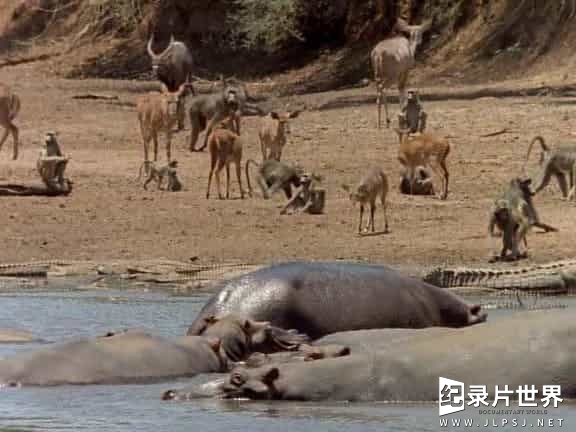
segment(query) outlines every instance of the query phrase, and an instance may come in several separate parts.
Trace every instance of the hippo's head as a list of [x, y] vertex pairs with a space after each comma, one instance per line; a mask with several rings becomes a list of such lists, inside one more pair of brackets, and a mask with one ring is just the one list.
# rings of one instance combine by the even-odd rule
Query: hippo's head
[[221, 348], [225, 356], [232, 361], [241, 361], [245, 359], [253, 352], [257, 351], [266, 353], [281, 350], [295, 350], [302, 343], [309, 339], [305, 336], [293, 331], [288, 331], [271, 326], [268, 321], [256, 321], [233, 315], [224, 315], [222, 316], [209, 316], [204, 319], [204, 328], [199, 331], [202, 336], [218, 338], [221, 342]]
[[226, 315], [224, 316], [210, 316], [205, 318], [205, 327], [201, 332], [201, 336], [218, 338], [221, 342], [221, 346], [222, 354], [232, 361], [241, 361], [250, 355], [252, 351], [253, 338], [271, 325], [266, 321], [257, 321], [245, 319], [232, 315]]
[[221, 397], [227, 399], [233, 399], [246, 398], [259, 400], [280, 399], [278, 392], [275, 385], [275, 381], [279, 378], [280, 374], [278, 367], [272, 366], [266, 366], [254, 369], [235, 368], [221, 386]]

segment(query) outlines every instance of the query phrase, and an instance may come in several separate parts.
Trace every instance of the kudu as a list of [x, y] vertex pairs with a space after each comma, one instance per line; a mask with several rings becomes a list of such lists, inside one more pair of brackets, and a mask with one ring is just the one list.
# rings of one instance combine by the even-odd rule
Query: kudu
[[[410, 70], [415, 66], [415, 52], [422, 40], [422, 35], [431, 27], [431, 20], [427, 21], [421, 25], [408, 25], [403, 19], [398, 18], [395, 28], [402, 34], [385, 39], [378, 43], [372, 50], [370, 56], [377, 93], [378, 119], [378, 128], [381, 128], [381, 107], [383, 98], [385, 108], [387, 127], [391, 126], [388, 112], [387, 95], [385, 91], [385, 87], [390, 87], [393, 83], [397, 83], [399, 94], [400, 107], [402, 106], [405, 96], [405, 91]], [[407, 38], [404, 34], [408, 34]]]
[[[152, 33], [147, 45], [147, 50], [152, 62], [152, 71], [155, 77], [166, 87], [169, 92], [176, 92], [182, 84], [187, 83], [186, 87], [194, 96], [195, 92], [192, 83], [193, 59], [189, 50], [183, 42], [175, 40], [172, 34], [168, 45], [161, 53], [157, 54], [151, 49], [154, 41], [154, 36]], [[184, 126], [185, 111], [183, 98], [181, 97], [178, 102], [178, 130], [182, 130]], [[185, 92], [182, 96], [186, 96]]]

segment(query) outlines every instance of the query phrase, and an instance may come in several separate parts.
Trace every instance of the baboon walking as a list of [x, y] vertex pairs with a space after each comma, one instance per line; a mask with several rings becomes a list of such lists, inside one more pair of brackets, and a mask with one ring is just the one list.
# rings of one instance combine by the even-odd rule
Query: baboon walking
[[[557, 229], [549, 225], [540, 222], [532, 200], [532, 193], [530, 188], [531, 180], [515, 178], [510, 181], [508, 187], [498, 199], [494, 203], [490, 216], [488, 230], [491, 237], [495, 236], [494, 229], [496, 226], [502, 232], [503, 244], [499, 257], [491, 259], [510, 260], [516, 260], [527, 256], [527, 241], [526, 237], [527, 233], [532, 226], [540, 227], [547, 232], [552, 231], [557, 231]], [[520, 253], [519, 242], [523, 242], [526, 249], [525, 253]], [[509, 250], [511, 255], [506, 255]]]
[[257, 175], [257, 181], [261, 189], [264, 198], [269, 199], [272, 194], [279, 190], [283, 190], [285, 195], [289, 201], [292, 197], [292, 187], [301, 187], [301, 177], [304, 172], [302, 168], [290, 166], [274, 159], [269, 159], [259, 164], [250, 158], [246, 163], [245, 171], [248, 187], [248, 194], [252, 197], [252, 189], [250, 181], [249, 165], [252, 164], [258, 168]]
[[[189, 142], [189, 147], [190, 151], [203, 151], [208, 144], [208, 139], [214, 128], [220, 123], [228, 117], [234, 126], [234, 131], [238, 136], [240, 133], [240, 127], [241, 107], [243, 100], [243, 93], [241, 89], [235, 86], [230, 85], [224, 80], [222, 80], [223, 88], [220, 92], [207, 95], [200, 95], [192, 97], [190, 101], [188, 110], [191, 124], [191, 132]], [[200, 133], [206, 129], [204, 142], [197, 150], [196, 145]]]
[[[556, 178], [564, 199], [569, 200], [574, 194], [574, 190], [576, 187], [576, 144], [561, 146], [555, 149], [550, 149], [546, 144], [544, 138], [540, 136], [536, 136], [530, 143], [526, 157], [526, 161], [528, 161], [533, 144], [539, 142], [542, 151], [540, 155], [539, 165], [539, 171], [536, 177], [535, 184], [532, 189], [534, 194], [536, 194], [548, 185], [553, 175]], [[570, 193], [567, 184], [566, 176], [567, 174], [570, 181]]]
[[177, 191], [181, 190], [182, 186], [177, 176], [177, 171], [178, 163], [176, 160], [172, 160], [166, 165], [158, 169], [153, 163], [150, 168], [150, 172], [146, 181], [144, 182], [143, 187], [146, 191], [149, 183], [155, 180], [157, 184], [157, 190], [163, 190], [162, 185], [166, 179], [166, 191]]
[[364, 208], [367, 203], [370, 207], [370, 217], [365, 231], [371, 230], [371, 232], [375, 232], [374, 217], [376, 206], [376, 201], [379, 197], [383, 209], [385, 224], [384, 233], [389, 233], [389, 228], [387, 214], [386, 203], [388, 188], [388, 180], [386, 175], [382, 169], [378, 167], [371, 167], [362, 178], [360, 182], [351, 191], [347, 185], [342, 185], [343, 189], [350, 193], [349, 198], [353, 203], [360, 202], [360, 211], [358, 229], [358, 234], [362, 233], [362, 224], [364, 212]]

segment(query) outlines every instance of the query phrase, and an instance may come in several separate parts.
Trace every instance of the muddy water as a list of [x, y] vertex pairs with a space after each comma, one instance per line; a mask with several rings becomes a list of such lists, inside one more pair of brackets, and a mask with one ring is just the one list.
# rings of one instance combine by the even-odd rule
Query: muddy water
[[[468, 408], [462, 418], [470, 417], [474, 419], [474, 427], [441, 427], [436, 405], [346, 404], [342, 403], [330, 404], [230, 402], [208, 400], [185, 403], [162, 402], [159, 397], [164, 389], [182, 386], [191, 380], [182, 380], [150, 385], [94, 386], [71, 386], [51, 388], [0, 389], [0, 431], [117, 431], [122, 432], [163, 430], [172, 432], [196, 430], [205, 432], [216, 431], [273, 431], [277, 430], [304, 431], [398, 431], [491, 430], [500, 431], [549, 429], [536, 426], [538, 419], [555, 419], [555, 429], [576, 430], [576, 407], [566, 404], [544, 416], [527, 416], [527, 426], [523, 428], [510, 425], [502, 426], [503, 415], [490, 417]], [[0, 327], [26, 329], [48, 341], [53, 342], [80, 335], [96, 335], [114, 329], [139, 327], [166, 335], [182, 335], [196, 313], [210, 294], [178, 297], [156, 292], [103, 290], [95, 291], [64, 291], [52, 290], [32, 293], [0, 293]], [[19, 350], [32, 349], [37, 345], [0, 345], [0, 356], [6, 356]], [[510, 311], [498, 310], [491, 313], [493, 320]], [[497, 426], [483, 427], [487, 418], [495, 419]], [[564, 419], [559, 428], [558, 418]]]

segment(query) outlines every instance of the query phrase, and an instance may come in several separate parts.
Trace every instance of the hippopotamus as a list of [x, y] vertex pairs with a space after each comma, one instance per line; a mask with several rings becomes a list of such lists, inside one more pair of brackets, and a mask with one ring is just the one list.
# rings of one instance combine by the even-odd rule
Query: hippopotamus
[[419, 332], [418, 337], [399, 340], [389, 351], [377, 348], [370, 352], [317, 361], [268, 365], [253, 369], [237, 366], [226, 378], [202, 385], [201, 392], [224, 398], [237, 398], [318, 401], [323, 400], [346, 401], [433, 401], [438, 399], [439, 376], [472, 385], [485, 385], [490, 398], [494, 399], [495, 387], [507, 385], [512, 389], [527, 385], [534, 385], [541, 395], [544, 385], [561, 385], [561, 397], [572, 398], [576, 396], [576, 323], [573, 310], [567, 309], [559, 312], [541, 311], [520, 312], [514, 315], [481, 325], [438, 333], [433, 329], [413, 330]]
[[224, 360], [220, 355], [218, 340], [197, 336], [180, 337], [173, 340], [139, 331], [126, 331], [93, 338], [86, 338], [49, 346], [38, 350], [20, 353], [5, 359], [0, 359], [0, 386], [84, 384], [113, 384], [155, 381], [176, 377], [191, 376], [199, 373], [222, 372], [228, 370]]
[[[297, 350], [293, 351], [286, 351], [267, 354], [259, 352], [255, 352], [244, 361], [235, 364], [251, 368], [256, 368], [271, 364], [278, 364], [305, 361], [314, 361], [323, 359], [340, 357], [350, 355], [350, 347], [335, 344], [319, 345], [300, 344]], [[162, 395], [162, 400], [188, 400], [213, 396], [220, 393], [220, 389], [226, 380], [226, 374], [221, 374], [218, 379], [213, 380], [200, 384], [195, 383], [181, 389], [172, 389], [165, 391]]]
[[372, 352], [376, 350], [391, 350], [397, 344], [409, 341], [415, 341], [421, 338], [428, 338], [446, 334], [454, 334], [456, 329], [444, 327], [432, 327], [423, 329], [415, 329], [393, 328], [379, 329], [361, 330], [333, 333], [316, 340], [314, 346], [347, 346], [353, 353], [368, 352]]
[[487, 320], [479, 305], [469, 305], [453, 293], [407, 276], [387, 266], [340, 262], [289, 262], [270, 266], [224, 281], [217, 292], [202, 309], [188, 330], [187, 335], [199, 335], [205, 326], [204, 319], [212, 315], [231, 313], [255, 320], [269, 321], [273, 326], [286, 329], [293, 329], [315, 339], [330, 333], [373, 328], [422, 328], [434, 326], [457, 327], [469, 326]]
[[0, 328], [0, 343], [21, 343], [42, 342], [43, 340], [34, 336], [33, 334], [27, 331], [14, 329], [4, 329]]

